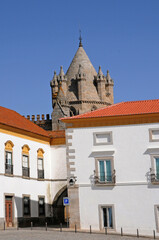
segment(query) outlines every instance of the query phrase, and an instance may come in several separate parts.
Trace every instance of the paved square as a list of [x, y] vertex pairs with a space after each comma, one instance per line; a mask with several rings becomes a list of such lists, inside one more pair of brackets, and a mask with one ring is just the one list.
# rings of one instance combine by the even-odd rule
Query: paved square
[[0, 231], [0, 239], [5, 240], [135, 240], [139, 239], [141, 240], [145, 239], [146, 240], [147, 238], [126, 237], [124, 235], [123, 237], [119, 236], [112, 235], [98, 234], [81, 233], [67, 232], [61, 232], [49, 230], [50, 231], [38, 230], [18, 230], [20, 231], [14, 230], [7, 230], [5, 231]]

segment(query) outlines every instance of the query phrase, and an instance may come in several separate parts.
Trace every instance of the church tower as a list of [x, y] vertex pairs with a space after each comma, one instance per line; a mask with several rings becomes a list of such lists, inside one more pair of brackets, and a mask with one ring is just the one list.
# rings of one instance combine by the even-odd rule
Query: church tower
[[52, 105], [53, 109], [52, 116], [52, 130], [60, 130], [65, 129], [65, 125], [58, 120], [61, 118], [76, 115], [88, 112], [114, 103], [113, 89], [114, 83], [110, 76], [109, 71], [107, 71], [107, 75], [105, 76], [102, 71], [100, 66], [97, 73], [89, 59], [83, 47], [81, 36], [80, 38], [79, 47], [65, 75], [62, 66], [58, 76], [55, 71], [52, 81], [50, 83], [52, 94]]

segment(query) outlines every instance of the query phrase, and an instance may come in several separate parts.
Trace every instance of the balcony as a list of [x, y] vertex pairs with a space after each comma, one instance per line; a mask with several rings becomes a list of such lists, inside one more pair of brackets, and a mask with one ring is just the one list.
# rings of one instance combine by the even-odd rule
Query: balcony
[[5, 174], [13, 175], [13, 165], [9, 164], [5, 164]]
[[94, 183], [97, 185], [114, 185], [116, 183], [116, 179], [115, 170], [112, 171], [114, 172], [110, 175], [105, 175], [105, 173], [102, 173], [94, 171]]
[[22, 176], [25, 177], [30, 177], [30, 169], [26, 167], [22, 167]]
[[38, 179], [44, 179], [44, 170], [39, 170], [38, 168]]
[[159, 184], [159, 173], [158, 173], [153, 170], [152, 169], [151, 167], [150, 170], [150, 180], [152, 184]]

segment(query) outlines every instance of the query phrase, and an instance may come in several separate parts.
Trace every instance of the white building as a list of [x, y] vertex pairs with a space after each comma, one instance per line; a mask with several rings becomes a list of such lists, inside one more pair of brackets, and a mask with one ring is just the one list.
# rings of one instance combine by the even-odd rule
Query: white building
[[7, 227], [17, 226], [17, 221], [20, 226], [30, 225], [31, 220], [35, 224], [44, 224], [45, 222], [62, 221], [61, 219], [55, 219], [62, 215], [64, 211], [62, 204], [62, 200], [58, 198], [61, 195], [67, 195], [66, 182], [67, 175], [66, 174], [66, 153], [64, 131], [47, 132], [22, 116], [14, 111], [1, 107], [0, 108], [0, 184], [0, 228], [4, 227], [4, 222]]
[[65, 118], [61, 120], [67, 124], [66, 136], [67, 154], [67, 173], [70, 180], [68, 186], [68, 193], [70, 200], [70, 226], [74, 227], [75, 224], [82, 229], [89, 229], [90, 224], [94, 230], [102, 230], [107, 227], [109, 231], [120, 232], [122, 227], [124, 233], [136, 234], [137, 228], [140, 234], [147, 235], [152, 235], [154, 229], [159, 236], [159, 100], [148, 100], [146, 101], [124, 102], [70, 118]]

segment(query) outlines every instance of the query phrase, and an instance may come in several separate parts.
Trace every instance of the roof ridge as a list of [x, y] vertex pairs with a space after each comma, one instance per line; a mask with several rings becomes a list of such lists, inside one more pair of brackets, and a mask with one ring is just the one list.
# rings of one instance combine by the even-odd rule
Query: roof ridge
[[[119, 102], [121, 103], [117, 103], [103, 107], [95, 110], [93, 110], [93, 112], [101, 111], [103, 109], [110, 108], [115, 106], [118, 105], [125, 103], [126, 102]], [[88, 112], [74, 116], [70, 117], [67, 117], [67, 119], [71, 118], [72, 119], [77, 117], [78, 116], [82, 117], [92, 112], [92, 111], [90, 111]], [[63, 119], [65, 118], [60, 118]]]
[[146, 102], [155, 101], [159, 101], [159, 99], [149, 99], [151, 100], [145, 99], [147, 100], [143, 100], [131, 101], [127, 101], [123, 103], [128, 103], [141, 102]]
[[100, 108], [96, 110], [79, 115], [67, 118], [60, 119], [62, 120], [69, 119], [76, 120], [74, 119], [93, 118], [101, 117], [118, 116], [122, 116], [140, 114], [144, 114], [159, 113], [159, 99], [150, 99], [152, 100], [148, 100], [130, 101], [117, 103], [112, 105], [101, 108]]

